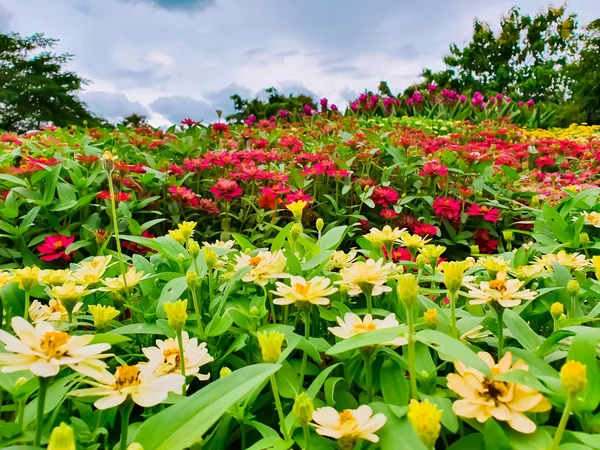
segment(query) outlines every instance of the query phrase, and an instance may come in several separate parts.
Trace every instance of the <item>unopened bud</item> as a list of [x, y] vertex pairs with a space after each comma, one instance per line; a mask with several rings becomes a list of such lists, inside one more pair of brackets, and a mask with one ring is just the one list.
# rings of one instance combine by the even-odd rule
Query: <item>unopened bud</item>
[[570, 280], [567, 285], [567, 292], [573, 297], [578, 297], [579, 295], [580, 286], [578, 282], [575, 280]]
[[318, 218], [316, 221], [316, 228], [320, 233], [324, 227], [324, 220], [322, 218]]
[[476, 255], [480, 254], [480, 249], [478, 245], [471, 245], [470, 248], [470, 252], [472, 255]]
[[190, 254], [194, 259], [198, 257], [200, 252], [200, 248], [199, 243], [193, 240], [189, 240], [188, 243], [188, 250]]
[[563, 304], [559, 302], [556, 302], [551, 305], [551, 314], [554, 319], [557, 320], [564, 314], [564, 308]]
[[438, 324], [437, 310], [432, 308], [433, 309], [429, 309], [424, 313], [423, 318], [426, 325], [431, 328], [437, 328]]
[[127, 450], [144, 450], [144, 447], [140, 444], [136, 442], [135, 442], [131, 444], [127, 447]]
[[411, 274], [403, 274], [398, 277], [397, 282], [397, 288], [398, 296], [400, 300], [407, 308], [411, 308], [417, 301], [418, 296], [419, 286], [415, 276]]
[[172, 329], [177, 333], [182, 331], [186, 323], [188, 314], [187, 313], [187, 299], [183, 300], [179, 300], [175, 302], [168, 302], [163, 305], [165, 312], [167, 316], [168, 322]]
[[207, 246], [206, 245], [203, 249], [204, 257], [206, 264], [209, 269], [212, 269], [216, 263], [218, 258], [216, 252], [211, 248]]
[[186, 276], [186, 280], [187, 284], [190, 289], [196, 289], [199, 285], [199, 280], [197, 274], [193, 271], [191, 270], [187, 272]]
[[294, 223], [294, 224], [291, 229], [292, 238], [295, 240], [297, 240], [300, 236], [302, 233], [303, 229], [301, 224], [299, 223]]
[[50, 450], [76, 450], [76, 446], [74, 434], [72, 427], [63, 422], [58, 426], [53, 429], [50, 438], [47, 449]]
[[314, 409], [313, 401], [305, 392], [300, 394], [296, 395], [292, 410], [293, 413], [296, 420], [300, 425], [305, 426], [312, 420]]
[[260, 311], [257, 306], [252, 306], [249, 311], [250, 315], [254, 316], [258, 316]]
[[588, 245], [590, 243], [590, 239], [589, 234], [585, 232], [581, 232], [579, 235], [579, 239], [581, 244], [584, 246]]
[[509, 230], [502, 231], [505, 241], [510, 242], [514, 240], [514, 232]]
[[231, 369], [227, 367], [222, 367], [219, 374], [221, 379], [231, 374], [232, 372], [232, 370]]
[[102, 163], [104, 170], [105, 170], [109, 173], [113, 172], [114, 166], [114, 159], [115, 159], [111, 152], [107, 151], [103, 153], [102, 158]]
[[278, 361], [281, 354], [282, 345], [286, 335], [276, 331], [269, 331], [267, 332], [258, 332], [257, 336], [262, 355], [263, 361], [266, 363], [275, 363]]
[[426, 257], [422, 254], [419, 254], [416, 258], [416, 263], [418, 267], [418, 268], [422, 270], [425, 266], [427, 261]]
[[569, 394], [576, 394], [581, 392], [586, 387], [587, 381], [586, 366], [580, 362], [572, 360], [565, 363], [561, 369], [560, 374], [561, 383], [564, 390]]

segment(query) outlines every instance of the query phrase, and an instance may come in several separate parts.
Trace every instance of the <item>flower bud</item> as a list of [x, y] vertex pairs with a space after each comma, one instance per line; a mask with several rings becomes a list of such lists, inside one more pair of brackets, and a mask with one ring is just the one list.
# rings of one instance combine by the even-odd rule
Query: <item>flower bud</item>
[[506, 242], [510, 242], [514, 240], [514, 232], [509, 230], [506, 230], [502, 232], [503, 234], [503, 236]]
[[586, 367], [585, 365], [577, 361], [572, 360], [565, 363], [562, 367], [560, 373], [560, 378], [563, 389], [569, 394], [576, 394], [581, 392], [585, 387], [587, 382]]
[[258, 332], [257, 336], [262, 355], [263, 361], [266, 363], [275, 363], [278, 361], [281, 354], [282, 345], [286, 335], [276, 331], [268, 331], [266, 332]]
[[222, 378], [225, 377], [231, 374], [232, 372], [232, 370], [231, 369], [227, 367], [222, 367], [219, 374], [221, 379]]
[[305, 393], [303, 393], [296, 395], [292, 410], [292, 411], [297, 422], [302, 426], [306, 426], [312, 419], [314, 408], [312, 399]]
[[76, 450], [76, 446], [74, 434], [72, 427], [63, 422], [58, 426], [53, 429], [50, 438], [47, 449], [50, 450]]
[[579, 238], [581, 245], [586, 246], [587, 246], [590, 242], [589, 234], [585, 232], [581, 232], [579, 235]]
[[178, 228], [177, 230], [168, 230], [168, 235], [173, 239], [179, 243], [183, 245], [186, 241], [183, 234]]
[[420, 440], [428, 448], [433, 448], [439, 436], [441, 429], [441, 419], [443, 411], [437, 408], [437, 405], [430, 403], [428, 399], [422, 402], [412, 399], [409, 405], [409, 409], [407, 415], [408, 419]]
[[297, 222], [301, 222], [304, 208], [308, 205], [308, 202], [301, 200], [299, 200], [286, 205], [286, 208], [292, 213], [294, 217]]
[[198, 257], [200, 252], [200, 248], [199, 243], [193, 240], [189, 240], [187, 246], [188, 244], [188, 250], [190, 254], [194, 259]]
[[437, 328], [438, 324], [437, 310], [432, 308], [433, 309], [428, 309], [424, 314], [423, 318], [425, 322], [426, 325], [431, 328]]
[[195, 271], [191, 270], [186, 273], [186, 280], [187, 284], [190, 289], [197, 289], [199, 285], [199, 280], [197, 275]]
[[115, 159], [111, 152], [105, 151], [107, 152], [104, 152], [101, 159], [102, 159], [102, 165], [105, 171], [109, 173], [113, 172], [114, 167], [114, 163]]
[[427, 261], [426, 257], [422, 254], [419, 254], [416, 258], [416, 263], [419, 269], [422, 270], [425, 266], [427, 262]]
[[397, 279], [397, 288], [398, 296], [401, 302], [409, 309], [417, 302], [418, 296], [419, 286], [415, 276], [412, 274], [402, 274]]
[[316, 227], [317, 231], [321, 232], [323, 230], [324, 226], [324, 221], [322, 218], [318, 218], [316, 221]]
[[580, 286], [578, 282], [575, 280], [570, 280], [567, 285], [567, 292], [573, 297], [578, 297], [579, 295]]
[[301, 224], [300, 223], [296, 223], [292, 226], [291, 231], [292, 238], [294, 241], [298, 239], [302, 233], [303, 229]]
[[465, 260], [465, 261], [444, 262], [442, 267], [444, 276], [444, 282], [448, 291], [452, 293], [456, 293], [458, 291], [462, 284], [464, 273], [468, 266], [469, 262]]
[[88, 309], [94, 320], [94, 327], [98, 330], [102, 330], [107, 328], [112, 320], [117, 317], [120, 313], [118, 310], [111, 306], [97, 305], [90, 305]]
[[140, 444], [136, 442], [132, 443], [127, 447], [127, 450], [144, 450], [144, 447]]
[[471, 245], [470, 248], [470, 254], [475, 255], [476, 255], [480, 254], [480, 250], [478, 245]]
[[249, 311], [249, 314], [252, 316], [258, 316], [260, 311], [257, 306], [252, 306]]
[[186, 323], [188, 314], [187, 313], [187, 299], [183, 300], [179, 300], [175, 302], [170, 302], [164, 303], [164, 309], [167, 316], [168, 322], [172, 329], [177, 333], [182, 331]]
[[564, 307], [562, 303], [558, 302], [554, 302], [551, 306], [551, 314], [554, 319], [557, 320], [564, 314]]
[[218, 258], [216, 252], [211, 248], [207, 246], [205, 246], [204, 248], [203, 246], [203, 251], [206, 264], [209, 269], [212, 269], [216, 263]]

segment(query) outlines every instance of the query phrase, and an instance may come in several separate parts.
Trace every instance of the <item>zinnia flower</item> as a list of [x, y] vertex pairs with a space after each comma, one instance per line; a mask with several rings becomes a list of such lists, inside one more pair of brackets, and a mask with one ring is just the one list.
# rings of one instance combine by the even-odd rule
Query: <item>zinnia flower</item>
[[[453, 403], [453, 411], [459, 416], [467, 418], [474, 418], [482, 424], [492, 417], [499, 421], [504, 421], [515, 430], [522, 433], [533, 433], [536, 429], [536, 424], [523, 413], [528, 412], [541, 412], [548, 411], [551, 407], [549, 401], [540, 393], [533, 389], [518, 383], [499, 381], [489, 378], [477, 370], [470, 368], [457, 361], [455, 367], [458, 374], [451, 374], [447, 376], [448, 388], [457, 393], [461, 398]], [[481, 352], [477, 355], [489, 366], [493, 377], [515, 370], [528, 370], [528, 366], [521, 360], [512, 365], [512, 354], [508, 351], [497, 365], [489, 353]]]
[[375, 228], [371, 228], [370, 233], [364, 236], [368, 241], [372, 243], [378, 248], [382, 246], [388, 247], [400, 238], [405, 230], [397, 228], [392, 229], [389, 225], [385, 225], [382, 230]]
[[335, 283], [347, 286], [349, 295], [354, 296], [367, 292], [374, 296], [391, 291], [390, 287], [385, 285], [389, 278], [392, 268], [392, 264], [385, 264], [383, 258], [376, 261], [371, 258], [364, 262], [362, 261], [355, 262], [352, 266], [341, 269], [340, 274], [343, 278]]
[[243, 254], [235, 256], [237, 262], [234, 268], [237, 271], [245, 267], [251, 267], [251, 270], [243, 277], [243, 281], [249, 283], [255, 283], [264, 286], [272, 279], [281, 278], [287, 278], [289, 275], [284, 272], [287, 260], [282, 251], [278, 251], [274, 253], [266, 251], [262, 251], [254, 256]]
[[121, 275], [117, 277], [113, 278], [108, 278], [101, 282], [106, 286], [98, 289], [104, 291], [121, 292], [126, 289], [125, 280], [127, 284], [127, 288], [131, 289], [131, 288], [135, 286], [143, 279], [147, 277], [143, 271], [137, 272], [134, 267], [130, 267], [128, 271], [125, 276]]
[[224, 198], [227, 202], [231, 202], [235, 197], [239, 197], [243, 194], [243, 190], [239, 187], [236, 181], [220, 178], [213, 187], [208, 190], [215, 195], [216, 199]]
[[[54, 322], [68, 321], [68, 313], [66, 309], [60, 301], [56, 299], [51, 299], [47, 305], [36, 300], [31, 303], [29, 310], [29, 314], [33, 322], [36, 323], [41, 321]], [[79, 311], [84, 304], [81, 302], [77, 302], [73, 309], [73, 314]]]
[[524, 300], [531, 300], [535, 298], [537, 294], [535, 291], [527, 290], [521, 290], [524, 282], [514, 279], [506, 280], [506, 272], [499, 272], [495, 280], [481, 282], [478, 288], [472, 287], [466, 295], [471, 298], [470, 304], [479, 304], [496, 303], [505, 308], [517, 306]]
[[44, 261], [51, 261], [62, 258], [67, 261], [71, 261], [71, 256], [65, 252], [66, 248], [74, 242], [75, 238], [74, 236], [68, 237], [64, 235], [57, 234], [55, 235], [48, 236], [44, 239], [44, 243], [38, 246], [37, 249], [43, 256], [39, 258]]
[[381, 413], [373, 415], [372, 409], [368, 405], [363, 405], [354, 410], [347, 409], [339, 413], [333, 407], [325, 407], [319, 408], [313, 412], [313, 420], [318, 434], [340, 440], [340, 448], [353, 448], [357, 439], [364, 439], [373, 442], [379, 442], [379, 437], [374, 433], [385, 425], [387, 419], [385, 415]]
[[444, 195], [443, 197], [438, 197], [434, 200], [433, 205], [434, 212], [438, 215], [444, 217], [448, 218], [450, 221], [454, 221], [460, 219], [462, 205], [460, 200], [453, 199]]
[[486, 206], [482, 206], [475, 204], [471, 204], [465, 213], [470, 216], [482, 216], [484, 220], [491, 222], [496, 222], [500, 219], [499, 214], [500, 214], [500, 210], [496, 208], [490, 208]]
[[101, 279], [109, 265], [112, 257], [109, 255], [107, 256], [99, 256], [95, 257], [90, 261], [83, 261], [79, 263], [79, 268], [72, 275], [73, 278], [80, 283], [88, 285], [98, 283]]
[[343, 251], [339, 250], [331, 254], [328, 261], [325, 266], [323, 270], [331, 271], [342, 268], [349, 267], [353, 264], [357, 256], [357, 252], [352, 250], [347, 253]]
[[[362, 321], [359, 316], [353, 313], [346, 313], [343, 319], [338, 316], [336, 319], [339, 325], [338, 327], [329, 327], [328, 330], [336, 336], [342, 339], [347, 339], [355, 335], [374, 330], [396, 327], [399, 323], [395, 316], [395, 314], [391, 313], [383, 319], [373, 319], [371, 314], [367, 314]], [[389, 345], [400, 346], [408, 343], [407, 338], [399, 337], [382, 345]]]
[[4, 343], [4, 350], [11, 353], [0, 353], [0, 370], [5, 373], [27, 370], [39, 377], [51, 377], [57, 375], [62, 365], [87, 375], [90, 375], [104, 369], [107, 365], [99, 359], [109, 357], [110, 355], [101, 353], [111, 348], [109, 344], [104, 343], [88, 345], [94, 339], [94, 335], [71, 336], [63, 331], [58, 331], [48, 322], [39, 322], [34, 326], [20, 316], [14, 316], [11, 321], [11, 325], [17, 336], [15, 337], [0, 328], [0, 341]]
[[328, 305], [330, 302], [327, 297], [337, 292], [338, 288], [330, 287], [331, 279], [322, 277], [315, 277], [308, 281], [300, 276], [290, 276], [290, 286], [277, 281], [276, 285], [277, 289], [271, 292], [280, 298], [274, 298], [273, 303], [279, 305], [287, 305], [296, 303], [299, 305], [311, 304], [320, 305]]

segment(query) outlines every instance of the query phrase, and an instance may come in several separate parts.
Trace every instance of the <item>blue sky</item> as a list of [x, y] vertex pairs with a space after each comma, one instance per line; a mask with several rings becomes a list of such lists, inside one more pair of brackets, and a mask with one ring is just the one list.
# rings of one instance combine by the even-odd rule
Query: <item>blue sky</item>
[[[96, 113], [113, 120], [133, 112], [147, 115], [154, 125], [165, 125], [186, 118], [213, 120], [216, 108], [231, 112], [230, 95], [254, 96], [264, 88], [274, 86], [286, 93], [310, 93], [342, 104], [366, 88], [375, 89], [380, 80], [386, 80], [395, 92], [417, 81], [423, 67], [442, 68], [441, 57], [447, 53], [449, 42], [465, 43], [471, 35], [472, 22], [475, 17], [493, 24], [517, 2], [511, 0], [324, 0], [0, 0], [0, 31], [15, 31], [25, 35], [41, 32], [61, 40], [57, 50], [76, 55], [69, 67], [92, 82], [81, 96]], [[600, 17], [600, 0], [570, 0], [568, 9], [578, 13], [581, 25]], [[520, 0], [518, 4], [524, 12], [534, 13], [548, 6], [548, 0]]]

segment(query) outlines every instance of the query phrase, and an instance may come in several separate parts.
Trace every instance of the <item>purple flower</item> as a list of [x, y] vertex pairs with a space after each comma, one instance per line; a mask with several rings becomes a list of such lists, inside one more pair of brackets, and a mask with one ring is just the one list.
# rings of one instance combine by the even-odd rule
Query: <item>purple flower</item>
[[334, 104], [332, 104], [330, 108], [333, 111], [338, 111], [338, 107]]
[[531, 99], [526, 102], [528, 108], [533, 108], [535, 105], [535, 101], [532, 99]]
[[461, 94], [459, 98], [462, 103], [466, 102], [467, 100], [467, 96], [465, 94]]
[[327, 98], [323, 98], [320, 100], [320, 104], [323, 108], [327, 108], [328, 103], [328, 99]]
[[423, 101], [423, 97], [421, 93], [419, 92], [414, 92], [412, 96], [414, 102], [420, 103]]
[[437, 91], [437, 85], [433, 84], [429, 84], [428, 87], [429, 92], [434, 93]]
[[309, 104], [305, 104], [307, 105], [304, 105], [304, 113], [308, 115], [312, 115], [313, 114], [313, 110], [311, 106]]
[[473, 95], [472, 99], [471, 101], [474, 106], [479, 105], [483, 103], [485, 98], [481, 92], [476, 91]]
[[280, 118], [284, 118], [288, 116], [290, 112], [284, 109], [280, 109], [282, 110], [279, 110], [279, 116]]
[[350, 107], [352, 111], [356, 111], [358, 107], [358, 103], [359, 102], [355, 101], [350, 104]]
[[366, 93], [363, 93], [359, 95], [359, 100], [361, 103], [365, 103], [366, 102], [368, 97]]

